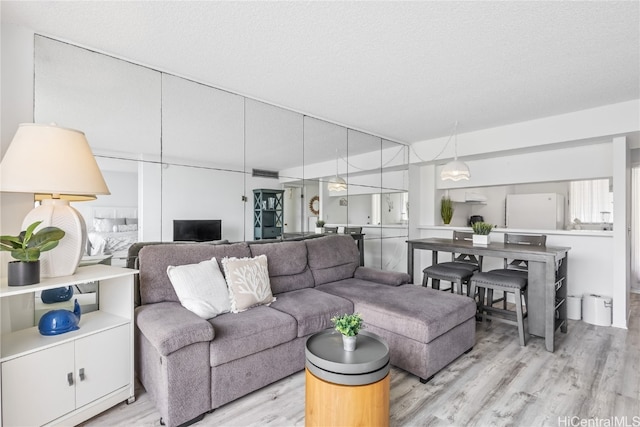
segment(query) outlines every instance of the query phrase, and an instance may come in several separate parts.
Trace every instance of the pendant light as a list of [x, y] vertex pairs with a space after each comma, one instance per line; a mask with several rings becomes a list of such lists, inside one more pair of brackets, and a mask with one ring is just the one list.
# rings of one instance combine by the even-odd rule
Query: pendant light
[[457, 131], [458, 121], [455, 122], [453, 138], [454, 136], [454, 160], [446, 164], [443, 168], [441, 172], [441, 179], [444, 180], [460, 181], [461, 180], [469, 180], [470, 176], [470, 171], [467, 165], [463, 162], [457, 159]]
[[338, 150], [336, 148], [336, 173], [335, 177], [331, 178], [328, 183], [327, 188], [330, 192], [347, 191], [347, 184], [345, 180], [339, 176], [338, 171], [338, 162], [339, 158], [338, 154]]

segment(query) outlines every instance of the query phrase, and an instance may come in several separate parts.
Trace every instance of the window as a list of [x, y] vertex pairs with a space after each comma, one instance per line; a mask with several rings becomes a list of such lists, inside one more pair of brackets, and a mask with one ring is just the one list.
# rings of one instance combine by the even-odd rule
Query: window
[[592, 223], [613, 222], [613, 194], [610, 190], [610, 179], [599, 179], [597, 180], [573, 181], [570, 184], [570, 220], [576, 219], [586, 223]]

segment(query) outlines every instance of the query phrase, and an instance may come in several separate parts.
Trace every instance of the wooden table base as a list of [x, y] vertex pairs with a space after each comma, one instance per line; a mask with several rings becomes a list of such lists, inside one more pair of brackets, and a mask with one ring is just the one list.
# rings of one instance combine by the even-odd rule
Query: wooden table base
[[371, 384], [356, 386], [341, 385], [328, 382], [314, 376], [309, 370], [305, 368], [306, 376], [306, 393], [305, 426], [389, 426], [389, 403], [390, 373], [381, 380]]

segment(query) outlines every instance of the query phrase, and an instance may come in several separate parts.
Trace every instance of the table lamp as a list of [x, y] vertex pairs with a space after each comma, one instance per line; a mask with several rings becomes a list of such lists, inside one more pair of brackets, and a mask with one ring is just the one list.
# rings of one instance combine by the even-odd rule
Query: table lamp
[[68, 203], [72, 201], [94, 200], [97, 195], [106, 195], [110, 193], [83, 132], [54, 125], [30, 124], [20, 124], [16, 133], [0, 165], [0, 191], [28, 193], [34, 193], [35, 200], [42, 203], [26, 215], [23, 224], [23, 230], [35, 221], [42, 221], [39, 227], [55, 226], [66, 232], [65, 236], [55, 249], [41, 254], [41, 276], [46, 277], [56, 277], [74, 274], [86, 248], [87, 233], [85, 222], [81, 214]]

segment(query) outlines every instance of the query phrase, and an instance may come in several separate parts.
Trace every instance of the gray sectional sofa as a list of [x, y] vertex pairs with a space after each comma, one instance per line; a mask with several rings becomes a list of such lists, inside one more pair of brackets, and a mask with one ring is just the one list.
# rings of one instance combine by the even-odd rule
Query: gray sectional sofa
[[[390, 346], [392, 364], [416, 375], [424, 382], [445, 366], [473, 347], [475, 340], [475, 303], [469, 298], [408, 284], [408, 274], [359, 267], [359, 252], [351, 236], [334, 235], [309, 240], [271, 243], [193, 244], [189, 245], [167, 244], [143, 246], [139, 253], [139, 282], [140, 304], [136, 309], [136, 367], [138, 378], [156, 404], [164, 423], [172, 426], [191, 422], [218, 407], [303, 369], [305, 364], [304, 343], [310, 335], [330, 327], [332, 315], [355, 312], [362, 313], [367, 329], [385, 338]], [[253, 257], [266, 254], [272, 292], [278, 299], [269, 306], [258, 306], [239, 313], [226, 313], [205, 321], [182, 306], [165, 271], [169, 265], [193, 264], [216, 257], [219, 263], [223, 257]]]

